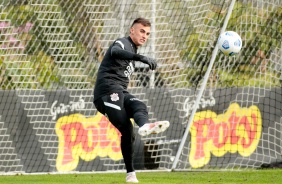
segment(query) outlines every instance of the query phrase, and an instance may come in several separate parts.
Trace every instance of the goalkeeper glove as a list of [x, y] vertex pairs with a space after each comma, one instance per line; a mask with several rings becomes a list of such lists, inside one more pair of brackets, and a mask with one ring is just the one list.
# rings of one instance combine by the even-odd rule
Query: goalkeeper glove
[[141, 58], [141, 62], [142, 62], [149, 65], [149, 67], [151, 70], [155, 70], [157, 68], [157, 64], [155, 59], [145, 56]]

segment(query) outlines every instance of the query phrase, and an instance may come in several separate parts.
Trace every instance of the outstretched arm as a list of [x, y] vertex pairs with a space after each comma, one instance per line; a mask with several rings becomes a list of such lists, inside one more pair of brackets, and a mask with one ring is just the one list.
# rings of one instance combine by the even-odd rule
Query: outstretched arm
[[121, 47], [116, 44], [115, 43], [111, 49], [111, 55], [117, 59], [128, 60], [132, 60], [141, 61], [141, 58], [144, 56], [131, 52], [130, 52], [121, 48]]
[[138, 54], [130, 52], [125, 50], [117, 43], [115, 43], [111, 49], [111, 55], [114, 57], [118, 59], [127, 60], [131, 60], [140, 61], [144, 63], [149, 65], [149, 67], [151, 70], [155, 70], [157, 66], [155, 59], [151, 58]]

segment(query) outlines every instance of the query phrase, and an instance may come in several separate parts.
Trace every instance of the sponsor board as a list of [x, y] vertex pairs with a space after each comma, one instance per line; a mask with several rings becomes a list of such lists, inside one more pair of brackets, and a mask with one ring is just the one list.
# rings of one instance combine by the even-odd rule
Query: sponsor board
[[59, 118], [56, 124], [56, 134], [57, 134], [59, 143], [56, 163], [56, 167], [58, 171], [70, 171], [75, 170], [78, 165], [80, 159], [87, 161], [91, 161], [98, 157], [108, 157], [114, 161], [121, 160], [122, 156], [120, 146], [120, 132], [111, 124], [107, 118], [100, 113], [99, 112], [96, 116], [88, 118], [81, 114], [73, 114]]
[[190, 130], [191, 136], [191, 150], [189, 156], [189, 162], [193, 168], [199, 168], [205, 166], [210, 160], [213, 154], [216, 157], [223, 157], [227, 153], [234, 153], [238, 152], [242, 156], [247, 157], [251, 155], [256, 149], [261, 137], [262, 129], [262, 119], [260, 111], [257, 106], [252, 106], [248, 108], [242, 108], [236, 103], [232, 103], [224, 114], [217, 114], [209, 110], [196, 113], [194, 119], [193, 123]]
[[[0, 167], [2, 172], [10, 171], [21, 172], [51, 172], [82, 171], [104, 171], [110, 169], [119, 169], [123, 162], [120, 147], [120, 134], [111, 124], [106, 117], [98, 113], [92, 103], [93, 98], [89, 97], [93, 90], [81, 90], [66, 91], [45, 91], [43, 97], [35, 101], [32, 95], [37, 96], [37, 91], [27, 93], [31, 97], [23, 97], [14, 91], [0, 91], [1, 109], [0, 107], [1, 125], [3, 130], [3, 143], [1, 149], [15, 156], [9, 162], [10, 167]], [[278, 145], [282, 145], [280, 140], [282, 129], [281, 120], [282, 108], [281, 89], [277, 88], [262, 92], [256, 89], [246, 89], [253, 94], [244, 93], [244, 88], [220, 89], [214, 91], [212, 96], [208, 95], [202, 98], [192, 124], [187, 142], [190, 148], [184, 151], [187, 157], [182, 159], [190, 164], [191, 168], [200, 168], [209, 166], [220, 167], [230, 164], [243, 164], [258, 165], [279, 160], [281, 149]], [[165, 133], [161, 140], [154, 140], [157, 150], [144, 153], [144, 148], [149, 146], [137, 135], [135, 143], [135, 158], [134, 163], [139, 164], [137, 169], [145, 169], [148, 161], [155, 161], [155, 159], [148, 159], [143, 155], [159, 154], [160, 160], [168, 160], [172, 162], [179, 146], [179, 140], [181, 140], [190, 111], [195, 107], [192, 96], [196, 92], [186, 89], [178, 89], [167, 91], [163, 89], [142, 89], [142, 93], [147, 94], [139, 100], [147, 99], [148, 105], [154, 114], [154, 118], [160, 120], [167, 120], [171, 122], [171, 126]], [[165, 149], [169, 150], [170, 155], [162, 155], [161, 151], [164, 147], [160, 142], [167, 143]], [[168, 167], [172, 164], [168, 162], [165, 166], [163, 162], [161, 167]], [[154, 162], [154, 169], [160, 166]], [[5, 160], [5, 154], [0, 159]], [[254, 99], [254, 103], [248, 99]], [[240, 101], [235, 102], [239, 97]], [[166, 156], [170, 158], [160, 158]]]

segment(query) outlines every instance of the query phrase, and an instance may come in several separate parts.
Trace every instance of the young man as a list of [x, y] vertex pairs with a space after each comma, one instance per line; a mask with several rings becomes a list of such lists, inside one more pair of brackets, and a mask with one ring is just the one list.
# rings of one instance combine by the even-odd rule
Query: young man
[[151, 24], [147, 19], [141, 18], [136, 18], [132, 24], [129, 36], [117, 39], [108, 49], [99, 68], [94, 91], [94, 103], [98, 111], [107, 116], [109, 120], [121, 133], [121, 149], [127, 171], [126, 182], [138, 183], [133, 166], [133, 149], [135, 137], [133, 126], [129, 118], [133, 118], [135, 123], [139, 126], [138, 133], [142, 136], [163, 132], [169, 127], [169, 121], [160, 121], [153, 123], [149, 123], [149, 118], [146, 105], [127, 91], [128, 83], [129, 85], [130, 75], [134, 72], [135, 61], [140, 61], [148, 65], [151, 70], [155, 70], [157, 66], [156, 60], [139, 54], [137, 54], [137, 48], [145, 43], [149, 37]]

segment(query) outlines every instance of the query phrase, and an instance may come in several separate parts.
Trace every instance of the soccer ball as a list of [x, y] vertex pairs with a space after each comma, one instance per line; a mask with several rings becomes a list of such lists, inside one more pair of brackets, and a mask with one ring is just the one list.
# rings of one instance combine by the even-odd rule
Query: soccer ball
[[242, 47], [242, 42], [241, 38], [236, 32], [232, 31], [228, 31], [224, 32], [219, 36], [217, 45], [218, 45], [219, 50], [224, 54], [228, 56], [232, 56], [238, 54], [240, 51]]

